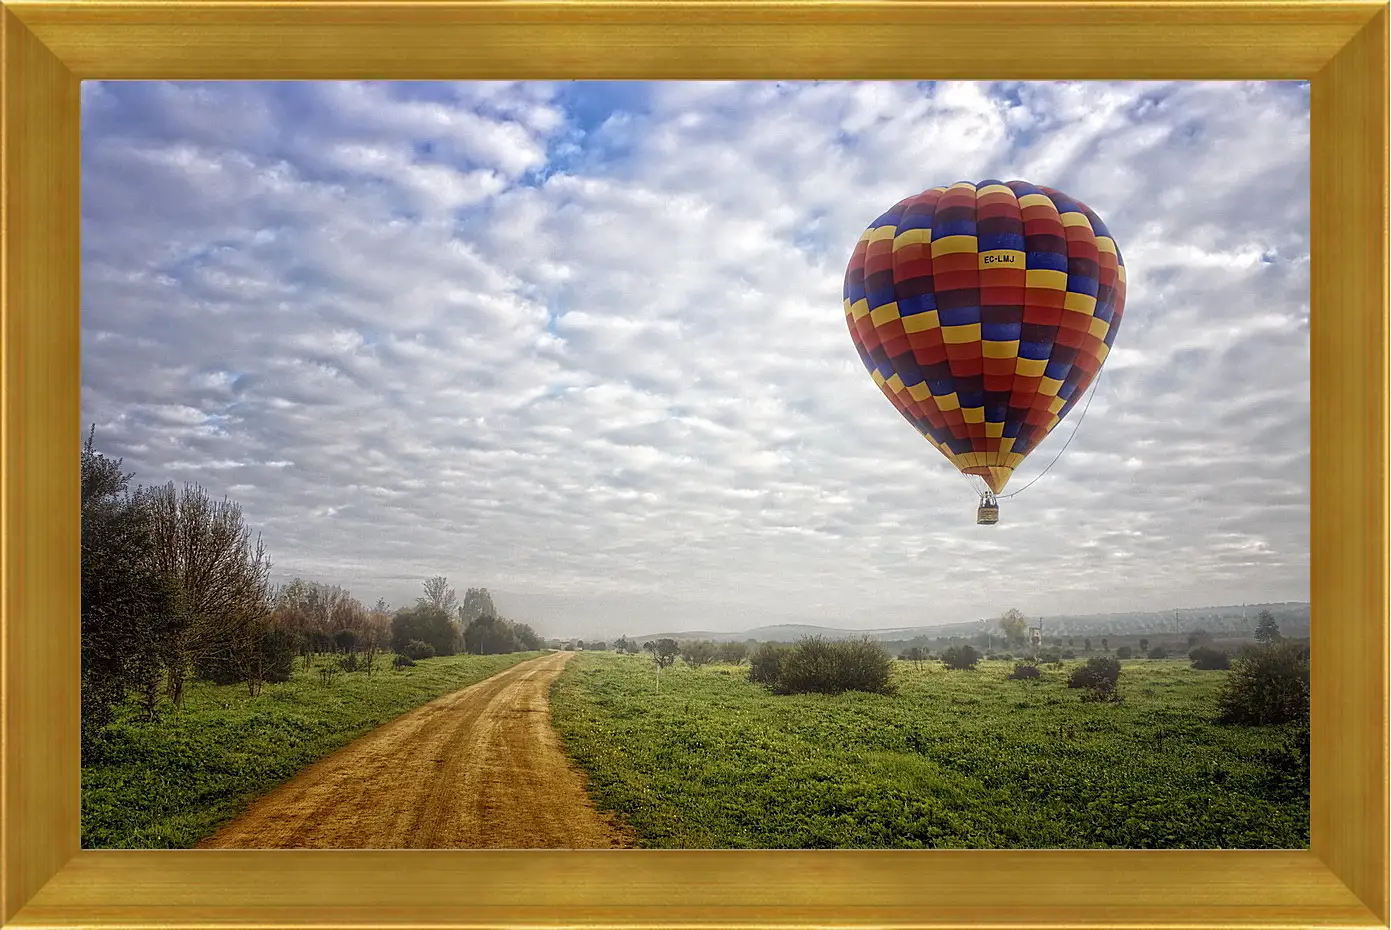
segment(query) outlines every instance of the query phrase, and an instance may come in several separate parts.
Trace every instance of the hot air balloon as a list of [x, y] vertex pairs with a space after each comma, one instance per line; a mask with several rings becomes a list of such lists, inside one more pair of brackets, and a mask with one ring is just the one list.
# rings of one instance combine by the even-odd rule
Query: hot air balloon
[[1078, 403], [1101, 369], [1117, 333], [1124, 309], [1125, 269], [1120, 250], [1102, 220], [1083, 203], [1059, 191], [1022, 181], [985, 180], [931, 188], [897, 203], [867, 227], [853, 250], [844, 280], [844, 311], [853, 342], [876, 384], [898, 411], [970, 481], [980, 496], [977, 523], [992, 524], [998, 521], [998, 498], [1020, 463]]

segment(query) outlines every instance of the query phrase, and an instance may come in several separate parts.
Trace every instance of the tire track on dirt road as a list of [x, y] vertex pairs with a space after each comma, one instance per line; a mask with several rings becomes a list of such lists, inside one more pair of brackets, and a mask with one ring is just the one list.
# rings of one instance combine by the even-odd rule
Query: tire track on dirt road
[[200, 843], [198, 848], [612, 848], [633, 845], [629, 833], [612, 818], [597, 811], [585, 790], [584, 777], [570, 762], [551, 723], [548, 688], [574, 653], [554, 653], [519, 665], [400, 716], [314, 764], [254, 802], [246, 812]]

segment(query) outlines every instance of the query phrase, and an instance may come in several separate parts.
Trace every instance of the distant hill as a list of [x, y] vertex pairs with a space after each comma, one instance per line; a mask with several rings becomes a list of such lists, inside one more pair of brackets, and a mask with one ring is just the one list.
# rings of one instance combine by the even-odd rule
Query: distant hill
[[[1310, 605], [1306, 601], [1163, 610], [1159, 611], [1046, 616], [1042, 618], [1045, 636], [1066, 635], [1177, 633], [1203, 629], [1215, 634], [1239, 634], [1254, 631], [1257, 614], [1262, 610], [1269, 610], [1286, 635], [1301, 637], [1309, 635]], [[817, 635], [830, 639], [869, 637], [885, 643], [904, 643], [919, 638], [969, 637], [998, 628], [998, 618], [984, 618], [977, 621], [867, 630], [857, 630], [801, 624], [784, 624], [763, 626], [737, 632], [690, 631], [645, 634], [633, 638], [639, 642], [664, 638], [683, 640], [706, 639], [721, 642], [749, 640], [791, 642], [803, 637]]]

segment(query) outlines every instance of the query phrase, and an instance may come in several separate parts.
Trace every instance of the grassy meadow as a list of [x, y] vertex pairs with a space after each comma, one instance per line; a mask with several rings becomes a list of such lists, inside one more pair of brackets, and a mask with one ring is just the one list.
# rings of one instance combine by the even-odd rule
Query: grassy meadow
[[542, 653], [522, 652], [498, 655], [459, 655], [419, 660], [416, 666], [393, 671], [391, 653], [378, 657], [378, 672], [342, 674], [326, 685], [317, 670], [337, 658], [324, 655], [307, 671], [298, 661], [291, 681], [267, 686], [260, 695], [252, 697], [245, 685], [218, 685], [190, 681], [180, 707], [165, 706], [157, 722], [144, 721], [136, 707], [124, 704], [97, 757], [84, 759], [81, 790], [83, 848], [189, 848], [240, 812], [249, 802], [323, 756], [413, 708], [484, 679]]
[[587, 652], [573, 660], [552, 689], [554, 721], [570, 753], [588, 773], [598, 806], [619, 813], [653, 848], [1304, 848], [1308, 842], [1308, 794], [1289, 753], [1298, 725], [1250, 727], [1215, 725], [1217, 690], [1228, 672], [1192, 670], [1187, 660], [1122, 661], [1119, 703], [1084, 703], [1065, 678], [1079, 661], [1051, 668], [1037, 681], [1007, 680], [1013, 662], [985, 661], [975, 671], [948, 671], [936, 662], [894, 662], [892, 696], [854, 692], [779, 696], [747, 681], [748, 666], [673, 667], [662, 672], [659, 692], [651, 658]]

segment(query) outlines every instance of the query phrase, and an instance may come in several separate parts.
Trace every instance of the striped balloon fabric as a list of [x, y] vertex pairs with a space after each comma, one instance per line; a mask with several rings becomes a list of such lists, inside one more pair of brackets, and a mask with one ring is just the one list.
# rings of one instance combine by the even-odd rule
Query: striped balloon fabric
[[1082, 397], [1108, 355], [1123, 314], [1126, 275], [1120, 251], [1103, 222], [1084, 204], [1056, 190], [1024, 182], [987, 180], [933, 188], [897, 203], [865, 229], [853, 251], [844, 281], [844, 309], [851, 336], [868, 371], [894, 406], [964, 474], [979, 476], [994, 494], [1003, 490], [1013, 471]]

